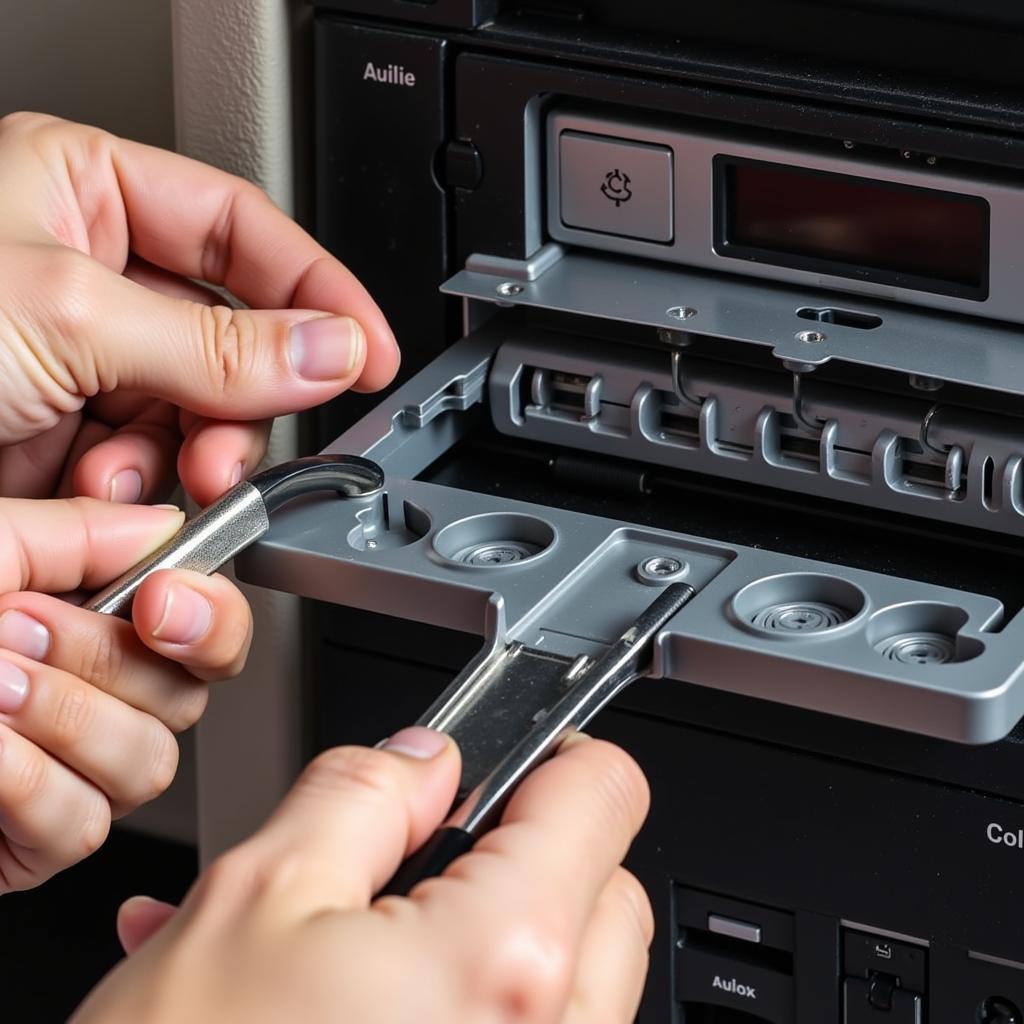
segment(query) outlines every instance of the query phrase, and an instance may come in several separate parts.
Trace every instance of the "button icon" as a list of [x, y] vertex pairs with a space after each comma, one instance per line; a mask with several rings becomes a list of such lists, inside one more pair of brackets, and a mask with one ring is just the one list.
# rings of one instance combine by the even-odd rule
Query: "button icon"
[[616, 168], [607, 173], [601, 186], [601, 192], [618, 207], [631, 199], [633, 194], [630, 188], [630, 177]]

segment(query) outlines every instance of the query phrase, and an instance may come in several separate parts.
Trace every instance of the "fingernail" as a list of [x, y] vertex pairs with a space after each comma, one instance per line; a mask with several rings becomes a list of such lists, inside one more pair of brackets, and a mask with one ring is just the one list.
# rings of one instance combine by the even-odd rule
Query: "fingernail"
[[109, 498], [110, 502], [131, 503], [137, 502], [142, 492], [142, 478], [139, 472], [133, 469], [125, 469], [120, 471], [111, 479], [109, 489]]
[[42, 660], [48, 652], [51, 641], [50, 633], [44, 624], [21, 611], [12, 609], [0, 614], [0, 647], [13, 651], [26, 657], [38, 661]]
[[179, 506], [172, 504], [157, 504], [152, 506], [154, 508], [167, 511], [180, 512], [181, 510]]
[[0, 660], [0, 713], [12, 714], [18, 711], [23, 704], [28, 692], [29, 678], [26, 672], [19, 667], [6, 660]]
[[571, 747], [590, 740], [591, 738], [587, 733], [578, 732], [572, 732], [559, 744], [559, 750], [563, 751]]
[[180, 644], [193, 644], [202, 638], [209, 630], [213, 620], [213, 607], [206, 597], [189, 587], [175, 583], [168, 587], [161, 619], [152, 632], [152, 636], [169, 643]]
[[308, 380], [323, 381], [347, 377], [362, 360], [366, 342], [362, 327], [354, 320], [347, 317], [322, 317], [294, 325], [290, 331], [291, 362], [296, 373]]
[[426, 760], [435, 757], [445, 750], [448, 744], [447, 736], [437, 731], [419, 726], [404, 728], [378, 745], [380, 748], [392, 752], [403, 754], [418, 759]]
[[244, 463], [239, 462], [232, 471], [230, 479], [229, 487], [232, 487], [238, 484], [242, 478], [244, 470]]

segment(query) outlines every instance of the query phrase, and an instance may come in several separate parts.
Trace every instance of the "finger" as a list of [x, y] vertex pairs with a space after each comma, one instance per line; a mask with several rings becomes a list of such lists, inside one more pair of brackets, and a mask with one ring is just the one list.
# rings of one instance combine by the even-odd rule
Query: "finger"
[[29, 888], [45, 880], [62, 868], [77, 862], [95, 851], [106, 838], [111, 820], [108, 802], [99, 790], [7, 725], [0, 723], [0, 892]]
[[74, 412], [60, 417], [55, 426], [25, 441], [0, 449], [0, 493], [10, 498], [50, 498], [55, 497], [69, 451], [74, 442], [82, 421], [82, 413]]
[[[260, 419], [310, 408], [338, 395], [357, 381], [369, 356], [366, 337], [359, 323], [351, 317], [329, 315], [310, 309], [257, 310], [208, 305], [160, 295], [106, 269], [93, 259], [62, 246], [44, 246], [26, 251], [19, 266], [22, 287], [15, 290], [29, 346], [18, 351], [28, 364], [20, 369], [25, 380], [34, 380], [42, 374], [73, 382], [73, 390], [89, 397], [113, 386], [152, 396], [213, 419]], [[35, 273], [49, 275], [54, 282], [48, 293], [58, 297], [43, 305], [30, 286]], [[47, 352], [47, 366], [34, 366], [32, 351]]]
[[173, 779], [177, 767], [178, 749], [173, 734], [156, 718], [131, 707], [73, 675], [8, 651], [0, 651], [0, 721], [94, 784], [108, 797], [115, 818], [162, 793]]
[[356, 318], [365, 330], [368, 356], [359, 387], [375, 390], [390, 382], [398, 368], [398, 349], [382, 313], [356, 278], [270, 201], [263, 192], [246, 181], [184, 157], [128, 141], [112, 140], [112, 152], [133, 247], [139, 257], [177, 274], [225, 286], [250, 307], [268, 309], [303, 308]]
[[[522, 1001], [540, 1019], [554, 1013], [567, 997], [573, 967], [571, 959], [598, 897], [625, 854], [647, 811], [649, 796], [644, 776], [630, 757], [612, 744], [578, 737], [551, 760], [527, 777], [510, 801], [499, 827], [486, 835], [440, 877], [422, 883], [409, 895], [431, 919], [439, 934], [452, 937], [451, 959], [468, 958], [467, 969], [480, 962], [482, 947], [488, 947], [485, 962], [501, 966], [502, 973], [489, 985], [514, 1002]], [[481, 937], [473, 950], [465, 947], [462, 934]]]
[[140, 895], [128, 899], [119, 908], [116, 925], [118, 937], [126, 954], [130, 956], [149, 938], [165, 924], [176, 912], [177, 908], [171, 904]]
[[[98, 615], [51, 596], [29, 592], [0, 596], [0, 648], [67, 672], [132, 707], [157, 718], [175, 733], [194, 725], [205, 708], [208, 691], [180, 667], [149, 648], [141, 640], [133, 624], [111, 616]], [[230, 614], [240, 614], [232, 601]]]
[[50, 593], [66, 593], [81, 587], [95, 589], [125, 571], [174, 535], [183, 523], [184, 515], [176, 510], [144, 506], [114, 505], [88, 498], [44, 501], [0, 498], [0, 592], [32, 590]]
[[243, 595], [227, 578], [218, 575], [207, 577], [198, 573], [181, 570], [165, 570], [154, 573], [143, 582], [135, 596], [132, 608], [133, 620], [138, 636], [147, 647], [165, 658], [185, 666], [198, 678], [208, 680], [229, 678], [241, 672], [252, 641], [253, 625], [251, 610]]
[[635, 1019], [647, 974], [649, 959], [648, 951], [653, 936], [654, 922], [648, 898], [639, 882], [624, 869], [617, 869], [602, 892], [583, 937], [575, 982], [563, 1024], [592, 1024], [596, 1020], [629, 1024]]
[[[373, 893], [392, 875], [405, 855], [423, 843], [450, 807], [458, 783], [460, 760], [457, 749], [448, 736], [417, 726], [400, 731], [388, 740], [384, 749], [344, 747], [328, 751], [313, 761], [263, 829], [250, 842], [235, 850], [244, 863], [257, 864], [248, 873], [271, 883], [260, 889], [276, 894], [275, 909], [298, 919], [327, 910], [366, 907]], [[236, 871], [230, 862], [224, 871]]]
[[76, 494], [122, 503], [150, 502], [165, 497], [173, 487], [175, 464], [181, 439], [177, 426], [177, 409], [166, 403], [150, 401], [140, 415], [82, 453], [72, 468], [73, 489]]
[[[129, 248], [140, 258], [171, 273], [225, 287], [250, 307], [269, 309], [301, 308], [354, 318], [361, 323], [367, 339], [367, 360], [359, 387], [375, 389], [389, 382], [398, 368], [399, 352], [382, 313], [356, 278], [270, 201], [262, 191], [244, 180], [182, 156], [115, 137], [88, 127], [38, 117], [23, 120], [16, 130], [32, 136], [32, 145], [22, 147], [23, 156], [7, 169], [7, 180], [39, 183], [40, 160], [48, 173], [40, 188], [38, 211], [53, 208], [51, 192], [57, 191], [69, 206], [78, 205], [74, 229], [64, 231], [59, 241], [89, 253], [119, 275], [128, 262]], [[51, 222], [28, 203], [4, 211], [25, 237], [39, 238], [41, 229], [56, 237]]]
[[247, 477], [257, 469], [265, 454], [272, 424], [270, 420], [251, 423], [221, 422], [199, 419], [186, 436], [178, 455], [177, 469], [179, 478], [189, 495], [202, 506], [207, 505], [240, 480]]
[[149, 289], [174, 298], [179, 298], [210, 305], [223, 304], [226, 297], [180, 275], [171, 273], [131, 253], [123, 271], [124, 276]]

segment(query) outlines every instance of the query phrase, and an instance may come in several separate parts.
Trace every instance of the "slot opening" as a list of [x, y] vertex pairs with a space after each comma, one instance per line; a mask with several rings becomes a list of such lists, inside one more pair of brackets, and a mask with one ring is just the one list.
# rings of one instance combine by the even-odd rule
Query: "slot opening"
[[864, 330], [871, 330], [880, 327], [883, 322], [881, 316], [833, 307], [816, 308], [812, 307], [801, 307], [796, 311], [796, 315], [803, 319]]
[[740, 965], [768, 968], [786, 974], [793, 974], [793, 954], [787, 951], [749, 942], [739, 939], [694, 928], [684, 928], [681, 933], [680, 949], [690, 949], [726, 958]]
[[683, 1021], [687, 1024], [766, 1024], [766, 1018], [735, 1009], [699, 1003], [686, 1002], [682, 1004], [684, 1011]]
[[600, 410], [601, 378], [569, 372], [530, 367], [524, 367], [521, 374], [520, 387], [520, 398], [524, 411], [531, 407], [561, 418], [582, 422], [596, 417]]
[[995, 466], [993, 457], [989, 456], [984, 459], [982, 475], [982, 502], [985, 508], [990, 511], [995, 511], [999, 508], [994, 494], [995, 475]]

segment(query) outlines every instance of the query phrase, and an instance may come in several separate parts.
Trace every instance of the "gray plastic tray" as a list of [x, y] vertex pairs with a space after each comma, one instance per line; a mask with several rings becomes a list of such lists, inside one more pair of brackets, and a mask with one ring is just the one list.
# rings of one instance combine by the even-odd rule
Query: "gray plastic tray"
[[514, 640], [563, 655], [597, 654], [649, 604], [658, 585], [681, 577], [700, 589], [698, 596], [667, 625], [656, 646], [654, 675], [688, 682], [961, 742], [984, 743], [1005, 737], [1024, 712], [1024, 687], [1018, 685], [1024, 658], [1024, 613], [1005, 624], [1001, 603], [991, 597], [784, 555], [430, 484], [413, 478], [473, 427], [486, 412], [488, 371], [505, 335], [499, 318], [455, 345], [325, 450], [365, 455], [381, 464], [388, 475], [386, 496], [361, 503], [329, 497], [298, 503], [279, 514], [269, 534], [237, 560], [239, 575], [249, 582], [314, 598], [481, 634], [487, 651]]

